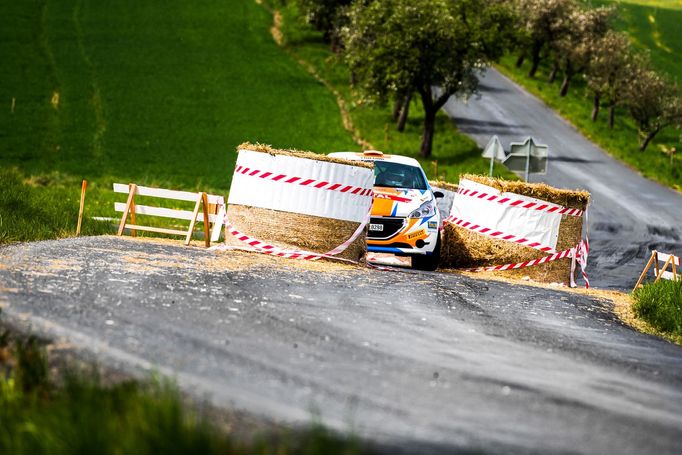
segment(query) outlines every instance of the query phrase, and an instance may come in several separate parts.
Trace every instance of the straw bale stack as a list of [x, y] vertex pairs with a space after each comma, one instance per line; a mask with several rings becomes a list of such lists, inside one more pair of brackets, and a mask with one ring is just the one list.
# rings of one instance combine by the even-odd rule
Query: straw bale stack
[[[441, 267], [465, 268], [500, 265], [521, 262], [542, 257], [546, 254], [530, 247], [492, 238], [449, 223], [444, 226], [441, 256]], [[464, 175], [460, 177], [495, 188], [503, 192], [509, 192], [538, 199], [570, 208], [585, 210], [590, 198], [589, 192], [557, 189], [544, 184], [534, 184], [517, 181], [507, 181], [474, 175]], [[561, 260], [526, 268], [495, 273], [518, 277], [527, 276], [536, 281], [569, 283], [571, 259], [566, 258]], [[576, 246], [582, 237], [583, 217], [568, 216], [564, 215], [560, 224], [556, 251], [562, 251]]]
[[[348, 240], [357, 229], [361, 223], [296, 213], [237, 204], [228, 204], [227, 216], [231, 224], [239, 231], [250, 236], [279, 247], [292, 250], [302, 250], [322, 253], [326, 253]], [[279, 150], [266, 145], [245, 143], [239, 146], [237, 150], [246, 150], [274, 155], [284, 155], [309, 160], [328, 162], [364, 168], [373, 169], [373, 163], [344, 160], [314, 153], [295, 150]], [[366, 252], [366, 227], [365, 232], [358, 236], [350, 246], [336, 257], [354, 260], [361, 260]], [[230, 234], [226, 234], [226, 244], [244, 247], [244, 244]]]

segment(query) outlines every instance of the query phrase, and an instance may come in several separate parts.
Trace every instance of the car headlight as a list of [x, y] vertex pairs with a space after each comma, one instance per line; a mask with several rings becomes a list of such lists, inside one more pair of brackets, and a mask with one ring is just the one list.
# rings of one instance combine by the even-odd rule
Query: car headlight
[[411, 218], [422, 218], [429, 217], [435, 215], [436, 207], [434, 199], [424, 203], [416, 210], [410, 213], [408, 217]]

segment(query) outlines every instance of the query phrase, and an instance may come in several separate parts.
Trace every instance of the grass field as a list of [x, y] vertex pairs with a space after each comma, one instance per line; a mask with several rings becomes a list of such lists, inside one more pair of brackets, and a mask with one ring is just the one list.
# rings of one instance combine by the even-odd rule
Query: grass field
[[662, 1], [612, 2], [602, 1], [597, 4], [609, 4], [616, 3], [618, 7], [619, 17], [614, 25], [619, 30], [627, 32], [637, 47], [642, 50], [650, 51], [653, 64], [660, 70], [668, 73], [682, 83], [682, 42], [682, 35], [680, 35], [679, 26], [682, 22], [682, 1]]
[[[272, 16], [255, 2], [203, 0], [199, 3], [174, 0], [161, 4], [134, 1], [100, 2], [83, 0], [47, 1], [28, 1], [0, 3], [0, 116], [0, 167], [26, 199], [24, 207], [59, 205], [64, 221], [52, 236], [74, 232], [81, 178], [89, 179], [87, 214], [113, 216], [110, 184], [115, 181], [225, 193], [229, 188], [236, 146], [245, 140], [323, 152], [352, 149], [355, 144], [343, 128], [333, 96], [275, 44], [269, 33]], [[33, 231], [42, 231], [53, 223], [32, 212], [17, 213], [18, 207], [0, 204], [0, 242], [32, 239], [24, 230], [26, 222], [38, 225]], [[13, 224], [10, 220], [24, 218], [25, 223]]]
[[[11, 193], [0, 199], [0, 243], [71, 235], [75, 229], [81, 178], [89, 179], [86, 216], [113, 216], [111, 184], [116, 181], [225, 194], [229, 188], [237, 144], [248, 141], [322, 152], [359, 149], [352, 137], [343, 127], [334, 95], [273, 41], [270, 32], [272, 13], [255, 2], [203, 0], [199, 3], [174, 0], [161, 5], [125, 0], [117, 2], [28, 0], [0, 4], [0, 54], [5, 59], [0, 67], [0, 169]], [[440, 116], [433, 160], [424, 163], [427, 173], [453, 179], [461, 172], [485, 172], [487, 167], [474, 143], [457, 132], [445, 115]], [[421, 108], [414, 102], [406, 134], [395, 133], [386, 109], [352, 107], [350, 115], [373, 146], [414, 156], [421, 132]], [[347, 75], [342, 65], [328, 65], [329, 53], [314, 33], [296, 43], [296, 50], [323, 72], [323, 76], [351, 103]], [[108, 227], [85, 221], [85, 233], [104, 232]]]

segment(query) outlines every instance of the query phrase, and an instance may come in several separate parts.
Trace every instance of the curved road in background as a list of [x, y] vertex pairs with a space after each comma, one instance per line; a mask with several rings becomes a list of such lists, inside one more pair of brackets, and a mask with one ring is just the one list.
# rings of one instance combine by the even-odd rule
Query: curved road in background
[[547, 175], [531, 175], [531, 182], [544, 182], [556, 187], [586, 189], [591, 193], [593, 202], [590, 208], [590, 233], [591, 249], [588, 268], [592, 286], [606, 288], [628, 289], [633, 287], [652, 249], [678, 254], [682, 254], [682, 195], [668, 188], [644, 178], [618, 161], [610, 157], [544, 104], [495, 70], [491, 68], [481, 80], [480, 95], [463, 102], [452, 98], [444, 108], [460, 130], [471, 137], [483, 148], [492, 135], [498, 135], [506, 150], [510, 142], [523, 140], [526, 136], [532, 136], [540, 143], [549, 145], [550, 152], [548, 171]]

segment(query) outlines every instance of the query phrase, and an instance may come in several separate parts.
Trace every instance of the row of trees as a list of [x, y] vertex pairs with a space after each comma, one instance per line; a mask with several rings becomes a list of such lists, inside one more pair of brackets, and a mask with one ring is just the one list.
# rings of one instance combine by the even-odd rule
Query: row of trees
[[451, 96], [466, 97], [476, 91], [480, 73], [507, 52], [517, 52], [519, 68], [527, 59], [531, 62], [529, 76], [534, 77], [544, 60], [550, 63], [550, 82], [563, 75], [560, 96], [566, 96], [575, 77], [583, 76], [593, 97], [592, 119], [596, 121], [603, 103], [609, 108], [609, 126], [613, 128], [616, 108], [626, 106], [642, 134], [641, 151], [665, 126], [682, 126], [682, 102], [677, 84], [653, 70], [646, 54], [635, 52], [627, 36], [612, 30], [613, 7], [588, 8], [576, 0], [297, 0], [300, 11], [322, 32], [334, 50], [342, 54], [352, 73], [352, 83], [367, 100], [380, 103], [395, 102], [394, 116], [399, 130], [404, 128], [412, 96], [419, 96], [425, 114], [420, 155], [425, 158], [431, 155], [436, 115]]
[[564, 75], [559, 94], [563, 97], [567, 94], [572, 80], [579, 75], [584, 78], [592, 96], [592, 122], [597, 120], [602, 104], [606, 104], [609, 114], [608, 121], [609, 129], [614, 127], [616, 107], [626, 107], [641, 133], [640, 151], [644, 151], [655, 136], [664, 128], [671, 126], [682, 127], [682, 103], [679, 86], [670, 79], [654, 70], [647, 54], [635, 50], [626, 34], [616, 32], [611, 25], [615, 16], [615, 9], [611, 7], [587, 8], [575, 0], [515, 0], [517, 18], [520, 31], [516, 49], [519, 55], [517, 67], [521, 66], [526, 58], [532, 60], [528, 76], [534, 77], [543, 59], [551, 62], [552, 69], [549, 75], [549, 82], [553, 82], [559, 71]]

